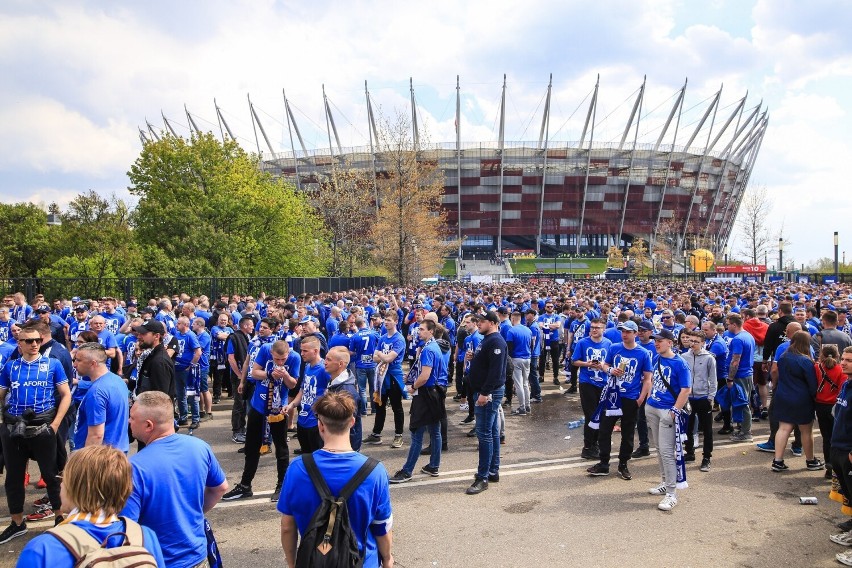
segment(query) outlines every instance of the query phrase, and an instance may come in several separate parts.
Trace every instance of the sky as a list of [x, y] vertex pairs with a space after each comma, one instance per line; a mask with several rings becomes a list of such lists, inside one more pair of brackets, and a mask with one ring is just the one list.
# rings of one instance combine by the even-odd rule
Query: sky
[[[248, 150], [257, 151], [247, 100], [249, 95], [276, 152], [290, 152], [282, 92], [286, 94], [308, 149], [328, 148], [322, 95], [324, 86], [344, 148], [368, 145], [364, 81], [377, 111], [386, 117], [410, 112], [409, 79], [413, 84], [422, 138], [434, 143], [454, 141], [456, 76], [460, 77], [462, 102], [461, 137], [465, 143], [496, 141], [501, 88], [506, 75], [506, 140], [537, 142], [549, 75], [553, 83], [549, 145], [578, 141], [597, 76], [601, 77], [595, 140], [618, 143], [642, 81], [648, 81], [638, 131], [639, 142], [655, 141], [684, 81], [688, 80], [678, 142], [690, 135], [716, 92], [722, 88], [716, 129], [744, 96], [746, 110], [768, 111], [769, 125], [749, 185], [765, 186], [772, 202], [769, 230], [785, 238], [784, 259], [797, 265], [833, 255], [833, 231], [840, 232], [840, 250], [852, 252], [852, 228], [844, 230], [843, 221], [852, 217], [852, 200], [842, 187], [849, 177], [852, 83], [852, 7], [845, 1], [745, 0], [514, 1], [498, 0], [453, 2], [212, 0], [126, 2], [1, 0], [0, 11], [0, 163], [0, 201], [65, 204], [87, 189], [130, 199], [126, 173], [140, 152], [139, 127], [163, 128], [163, 114], [181, 135], [189, 135], [185, 107], [201, 129], [219, 132], [213, 98], [237, 138]], [[735, 230], [731, 257], [735, 258], [744, 241]], [[709, 124], [697, 135], [695, 145], [705, 145]]]

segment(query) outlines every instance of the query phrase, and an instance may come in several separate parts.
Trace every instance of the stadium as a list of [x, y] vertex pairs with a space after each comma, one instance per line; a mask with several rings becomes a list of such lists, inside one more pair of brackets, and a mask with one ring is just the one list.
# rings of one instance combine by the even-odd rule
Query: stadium
[[[597, 140], [599, 83], [590, 92], [578, 141], [556, 142], [550, 136], [552, 82], [547, 85], [538, 142], [505, 140], [506, 82], [504, 75], [499, 111], [499, 135], [495, 142], [462, 143], [460, 86], [456, 78], [456, 141], [448, 143], [421, 143], [418, 128], [418, 108], [411, 83], [411, 143], [420, 161], [434, 163], [443, 171], [445, 189], [443, 205], [451, 233], [458, 238], [461, 252], [502, 254], [521, 251], [543, 256], [572, 255], [605, 255], [610, 246], [626, 248], [641, 237], [652, 249], [659, 243], [679, 257], [686, 250], [703, 247], [717, 254], [725, 249], [768, 124], [768, 110], [759, 105], [746, 107], [747, 95], [723, 108], [720, 89], [703, 104], [684, 109], [687, 82], [671, 96], [672, 104], [657, 114], [663, 119], [656, 125], [641, 124], [646, 88], [645, 80], [626, 107], [631, 109], [617, 141]], [[342, 148], [331, 108], [322, 89], [329, 148], [307, 149], [285, 93], [284, 104], [291, 151], [275, 151], [250, 100], [249, 111], [264, 169], [283, 177], [302, 190], [318, 182], [336, 165], [363, 169], [381, 176], [385, 171], [370, 95], [365, 84], [369, 145]], [[234, 136], [217, 104], [216, 111], [222, 136]], [[149, 122], [147, 131], [139, 130], [143, 142], [157, 135]], [[200, 130], [187, 110], [190, 129]], [[261, 151], [259, 131], [269, 151]], [[693, 121], [682, 120], [687, 111], [692, 111]], [[165, 127], [175, 132], [164, 116]]]

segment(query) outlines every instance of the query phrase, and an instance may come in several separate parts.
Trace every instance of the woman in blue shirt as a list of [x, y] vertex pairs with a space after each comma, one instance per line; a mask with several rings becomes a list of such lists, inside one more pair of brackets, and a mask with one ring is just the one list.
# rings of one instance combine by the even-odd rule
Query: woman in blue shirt
[[[124, 453], [110, 446], [102, 445], [83, 448], [72, 454], [66, 465], [61, 490], [63, 509], [67, 509], [67, 518], [59, 526], [69, 524], [84, 531], [100, 544], [106, 539], [106, 548], [112, 548], [124, 544], [124, 536], [117, 533], [132, 533], [133, 521], [116, 516], [122, 510], [131, 492], [131, 467]], [[68, 548], [54, 535], [49, 531], [36, 537], [25, 546], [15, 566], [30, 568], [58, 568], [75, 566], [75, 560]], [[155, 534], [149, 528], [141, 527], [142, 542], [131, 542], [131, 544], [144, 546], [156, 561], [158, 567], [165, 568], [160, 544]]]

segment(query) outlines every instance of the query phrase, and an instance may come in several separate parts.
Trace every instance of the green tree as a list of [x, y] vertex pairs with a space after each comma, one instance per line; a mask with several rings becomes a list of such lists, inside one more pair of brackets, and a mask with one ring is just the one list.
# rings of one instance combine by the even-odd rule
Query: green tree
[[52, 235], [55, 228], [47, 226], [47, 214], [40, 206], [30, 203], [18, 203], [14, 204], [0, 204], [0, 274], [4, 277], [36, 277], [39, 269], [47, 263], [52, 255]]
[[210, 133], [193, 136], [191, 140], [168, 136], [146, 144], [128, 173], [131, 182], [130, 193], [140, 198], [133, 219], [137, 241], [141, 248], [144, 264], [143, 275], [172, 276], [222, 276], [253, 275], [257, 276], [320, 275], [325, 272], [326, 237], [322, 222], [304, 196], [260, 169], [257, 157], [247, 153], [233, 140], [221, 142]]

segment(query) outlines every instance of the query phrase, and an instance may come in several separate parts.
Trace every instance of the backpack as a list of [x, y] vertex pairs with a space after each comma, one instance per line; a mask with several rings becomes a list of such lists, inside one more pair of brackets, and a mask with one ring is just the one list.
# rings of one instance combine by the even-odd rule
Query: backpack
[[[143, 545], [143, 535], [141, 526], [135, 522], [124, 517], [118, 517], [125, 523], [125, 532], [117, 532], [106, 537], [102, 543], [98, 541], [81, 528], [69, 523], [59, 525], [47, 531], [64, 545], [73, 556], [75, 568], [101, 567], [126, 568], [137, 567], [141, 568], [150, 567], [157, 567], [156, 559]], [[110, 548], [105, 547], [110, 537], [120, 535], [124, 537], [124, 541], [122, 545]]]
[[338, 498], [332, 495], [311, 454], [303, 454], [302, 459], [314, 487], [320, 495], [321, 502], [313, 515], [306, 531], [302, 537], [297, 551], [296, 568], [360, 568], [365, 560], [361, 557], [356, 536], [350, 525], [347, 504], [347, 500], [377, 466], [379, 462], [373, 458], [368, 459], [342, 489]]

